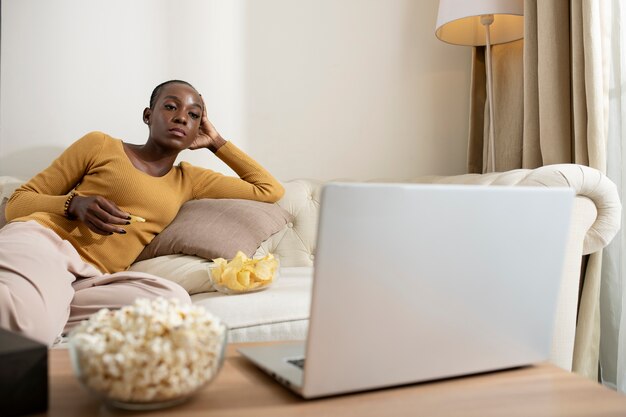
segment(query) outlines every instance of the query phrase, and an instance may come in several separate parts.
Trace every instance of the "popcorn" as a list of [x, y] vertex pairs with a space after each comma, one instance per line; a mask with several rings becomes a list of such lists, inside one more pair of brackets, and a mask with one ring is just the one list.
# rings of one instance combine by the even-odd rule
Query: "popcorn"
[[215, 376], [221, 366], [222, 352], [226, 335], [226, 328], [219, 320], [199, 306], [179, 304], [177, 300], [158, 298], [154, 300], [139, 299], [132, 305], [113, 311], [102, 309], [83, 322], [72, 332], [71, 340], [80, 379], [89, 388], [113, 400], [124, 402], [161, 402], [183, 397], [194, 392]]

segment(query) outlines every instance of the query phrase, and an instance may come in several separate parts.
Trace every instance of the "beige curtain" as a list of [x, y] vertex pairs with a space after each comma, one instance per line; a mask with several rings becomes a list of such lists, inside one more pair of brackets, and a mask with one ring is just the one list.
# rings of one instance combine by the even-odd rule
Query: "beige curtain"
[[[606, 59], [602, 26], [602, 12], [605, 8], [604, 0], [524, 0], [525, 35], [523, 40], [492, 47], [494, 92], [495, 146], [496, 172], [520, 168], [530, 168], [559, 163], [574, 163], [586, 165], [606, 172], [606, 151], [608, 92], [608, 80]], [[600, 335], [599, 306], [601, 253], [591, 254], [582, 277], [582, 286], [573, 363], [573, 370], [596, 380]], [[473, 56], [469, 145], [468, 152], [468, 171], [472, 173], [485, 172], [489, 126], [489, 114], [485, 101], [485, 71], [484, 48], [475, 48]]]

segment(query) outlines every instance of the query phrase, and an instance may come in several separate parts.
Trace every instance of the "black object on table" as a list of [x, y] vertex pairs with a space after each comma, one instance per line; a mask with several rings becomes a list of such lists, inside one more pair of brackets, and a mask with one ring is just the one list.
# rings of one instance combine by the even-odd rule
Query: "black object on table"
[[48, 408], [48, 349], [46, 345], [16, 333], [0, 328], [0, 416], [7, 417], [23, 416], [28, 414], [45, 412]]

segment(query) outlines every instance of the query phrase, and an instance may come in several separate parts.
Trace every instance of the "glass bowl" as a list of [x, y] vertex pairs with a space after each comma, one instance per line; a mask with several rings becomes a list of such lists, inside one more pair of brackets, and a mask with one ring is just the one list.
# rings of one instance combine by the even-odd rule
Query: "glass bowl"
[[[103, 309], [72, 331], [69, 338], [69, 348], [73, 371], [82, 385], [109, 406], [130, 410], [149, 410], [170, 407], [186, 401], [215, 378], [223, 365], [227, 335], [227, 327], [201, 307], [193, 306], [168, 305], [166, 309], [154, 308], [154, 303], [171, 303], [162, 299], [151, 300], [137, 300], [134, 305], [114, 311]], [[124, 328], [124, 323], [133, 325]]]
[[225, 282], [221, 281], [217, 274], [218, 265], [214, 262], [209, 265], [209, 274], [213, 288], [218, 292], [229, 295], [251, 293], [268, 289], [276, 282], [280, 274], [280, 262], [278, 259], [274, 258], [276, 262], [276, 266], [271, 279], [262, 281], [251, 279], [256, 285], [243, 288], [233, 288]]

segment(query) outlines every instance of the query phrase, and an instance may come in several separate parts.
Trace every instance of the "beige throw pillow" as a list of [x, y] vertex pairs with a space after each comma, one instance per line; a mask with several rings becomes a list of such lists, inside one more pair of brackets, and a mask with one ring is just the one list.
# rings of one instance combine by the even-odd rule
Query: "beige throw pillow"
[[187, 202], [181, 208], [174, 221], [151, 241], [137, 258], [135, 262], [164, 255], [175, 254], [195, 255], [206, 259], [223, 258], [229, 259], [234, 257], [238, 250], [251, 257], [263, 241], [279, 231], [289, 222], [294, 219], [292, 215], [278, 205], [248, 200], [234, 199], [201, 199]]

